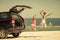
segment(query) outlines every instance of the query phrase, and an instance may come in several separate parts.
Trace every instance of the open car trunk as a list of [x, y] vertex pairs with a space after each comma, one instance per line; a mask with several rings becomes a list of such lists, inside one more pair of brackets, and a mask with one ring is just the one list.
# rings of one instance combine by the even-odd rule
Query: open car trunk
[[9, 13], [13, 13], [12, 14], [16, 13], [17, 14], [22, 12], [23, 10], [27, 8], [31, 9], [31, 7], [30, 6], [22, 5], [17, 5], [13, 7], [9, 10]]

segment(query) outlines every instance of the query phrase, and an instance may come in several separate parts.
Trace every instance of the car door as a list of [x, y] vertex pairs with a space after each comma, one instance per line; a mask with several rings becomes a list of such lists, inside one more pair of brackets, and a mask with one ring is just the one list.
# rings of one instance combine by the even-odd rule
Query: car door
[[31, 7], [30, 6], [22, 5], [15, 5], [17, 6], [13, 6], [9, 11], [9, 13], [17, 14], [23, 11], [23, 10], [28, 8], [31, 9]]

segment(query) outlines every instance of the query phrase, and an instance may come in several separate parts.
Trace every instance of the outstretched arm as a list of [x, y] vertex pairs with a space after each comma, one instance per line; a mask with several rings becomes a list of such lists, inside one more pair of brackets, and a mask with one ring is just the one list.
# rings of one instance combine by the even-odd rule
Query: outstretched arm
[[48, 14], [45, 15], [48, 16], [52, 14], [53, 13], [50, 13]]
[[40, 15], [43, 15], [43, 9], [40, 13]]

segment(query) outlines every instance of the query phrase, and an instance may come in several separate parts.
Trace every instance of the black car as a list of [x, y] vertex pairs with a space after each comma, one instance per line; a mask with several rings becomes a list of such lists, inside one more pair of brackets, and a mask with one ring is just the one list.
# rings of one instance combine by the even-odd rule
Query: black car
[[[21, 32], [24, 31], [25, 27], [24, 18], [18, 14], [21, 12], [26, 8], [32, 9], [31, 8], [31, 7], [23, 5], [17, 5], [13, 7], [7, 12], [0, 12], [0, 38], [7, 38], [7, 35], [11, 34], [15, 37], [18, 37]], [[17, 11], [17, 7], [22, 8], [18, 10]]]

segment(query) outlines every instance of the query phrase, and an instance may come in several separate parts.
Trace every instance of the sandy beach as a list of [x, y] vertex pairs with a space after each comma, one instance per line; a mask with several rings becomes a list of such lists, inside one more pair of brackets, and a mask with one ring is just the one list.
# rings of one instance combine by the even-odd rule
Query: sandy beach
[[14, 38], [11, 34], [10, 36], [9, 34], [7, 39], [0, 39], [1, 40], [60, 40], [60, 31], [34, 31], [32, 32], [23, 32], [18, 36], [20, 37]]

